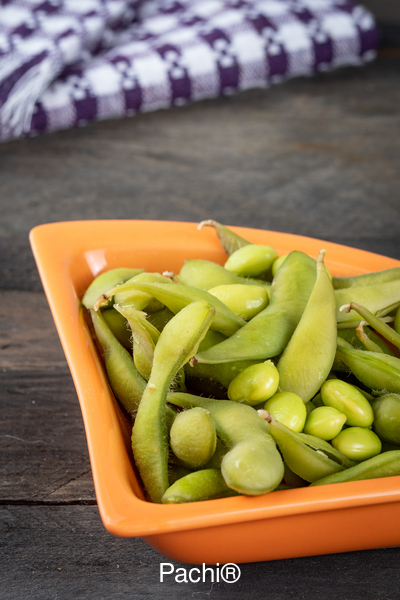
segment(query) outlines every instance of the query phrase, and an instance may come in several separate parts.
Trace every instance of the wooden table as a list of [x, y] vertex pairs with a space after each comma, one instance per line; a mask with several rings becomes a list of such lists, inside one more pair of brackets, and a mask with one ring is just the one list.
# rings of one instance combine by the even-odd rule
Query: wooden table
[[166, 560], [139, 539], [117, 539], [106, 532], [98, 515], [86, 443], [77, 397], [46, 301], [28, 243], [28, 231], [39, 223], [83, 219], [151, 219], [196, 221], [211, 217], [224, 223], [291, 232], [347, 244], [400, 259], [399, 217], [400, 213], [400, 51], [386, 49], [375, 62], [363, 68], [348, 68], [313, 78], [297, 80], [269, 90], [255, 90], [217, 101], [207, 101], [172, 111], [141, 115], [128, 120], [100, 123], [88, 127], [0, 145], [0, 287], [1, 467], [0, 498], [2, 519], [0, 553], [0, 598], [6, 600], [42, 600], [159, 598], [243, 598], [343, 600], [394, 600], [400, 596], [400, 550], [396, 548], [242, 565], [242, 578], [235, 584], [159, 582], [160, 563]]

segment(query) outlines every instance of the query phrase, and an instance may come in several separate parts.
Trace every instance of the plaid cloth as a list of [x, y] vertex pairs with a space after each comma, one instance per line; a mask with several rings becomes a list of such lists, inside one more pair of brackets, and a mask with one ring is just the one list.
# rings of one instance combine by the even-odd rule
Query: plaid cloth
[[373, 16], [361, 6], [345, 0], [0, 0], [0, 140], [4, 140], [83, 125], [92, 121], [122, 117], [235, 93], [250, 88], [264, 88], [297, 76], [308, 76], [345, 65], [359, 65], [374, 58], [377, 44], [377, 32]]

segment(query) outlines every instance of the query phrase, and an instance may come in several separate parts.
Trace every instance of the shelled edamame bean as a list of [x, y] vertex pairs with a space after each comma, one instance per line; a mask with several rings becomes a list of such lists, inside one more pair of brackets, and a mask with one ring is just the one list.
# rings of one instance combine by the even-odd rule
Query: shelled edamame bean
[[400, 475], [400, 268], [348, 278], [332, 277], [324, 264], [325, 250], [313, 258], [295, 248], [281, 256], [272, 246], [253, 244], [215, 221], [203, 221], [198, 228], [213, 226], [227, 255], [224, 266], [199, 258], [186, 261], [178, 275], [172, 273], [147, 273], [141, 267], [112, 269], [97, 276], [84, 294], [82, 305], [90, 312], [95, 336], [113, 392], [132, 420], [132, 446], [134, 459], [149, 500], [164, 503], [190, 502], [238, 495], [258, 495], [288, 487], [300, 487], [365, 478]]

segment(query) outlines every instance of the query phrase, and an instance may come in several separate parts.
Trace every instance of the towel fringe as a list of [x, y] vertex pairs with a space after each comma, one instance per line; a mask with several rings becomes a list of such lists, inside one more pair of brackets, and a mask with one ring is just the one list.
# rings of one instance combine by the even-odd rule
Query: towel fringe
[[[60, 67], [60, 62], [54, 54], [46, 57], [40, 62], [30, 68], [19, 80], [12, 89], [6, 101], [0, 109], [0, 128], [8, 135], [18, 136], [29, 131], [35, 105], [39, 97], [47, 88], [59, 73]], [[10, 60], [10, 69], [0, 63], [0, 79], [10, 75], [12, 71], [21, 66], [21, 60], [12, 70]]]

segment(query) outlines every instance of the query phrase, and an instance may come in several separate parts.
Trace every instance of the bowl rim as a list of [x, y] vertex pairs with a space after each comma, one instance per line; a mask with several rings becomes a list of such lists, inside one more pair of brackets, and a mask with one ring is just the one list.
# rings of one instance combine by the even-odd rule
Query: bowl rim
[[[172, 221], [132, 220], [81, 220], [42, 224], [32, 229], [29, 238], [43, 286], [74, 382], [82, 411], [99, 511], [105, 527], [112, 533], [122, 536], [145, 536], [242, 522], [400, 501], [400, 476], [314, 487], [283, 490], [256, 497], [238, 496], [178, 505], [155, 504], [145, 500], [124, 439], [124, 417], [110, 390], [95, 346], [85, 322], [80, 300], [86, 286], [95, 275], [109, 265], [129, 249], [140, 253], [153, 264], [160, 260], [160, 251], [182, 260], [184, 250], [194, 257], [199, 248], [206, 257], [214, 255], [219, 263], [226, 256], [212, 227], [198, 231], [197, 223]], [[333, 275], [352, 274], [389, 268], [400, 265], [398, 260], [351, 247], [294, 234], [233, 226], [227, 226], [240, 235], [256, 243], [269, 243], [281, 254], [292, 249], [300, 249], [314, 255], [323, 247], [327, 250], [326, 263]]]

